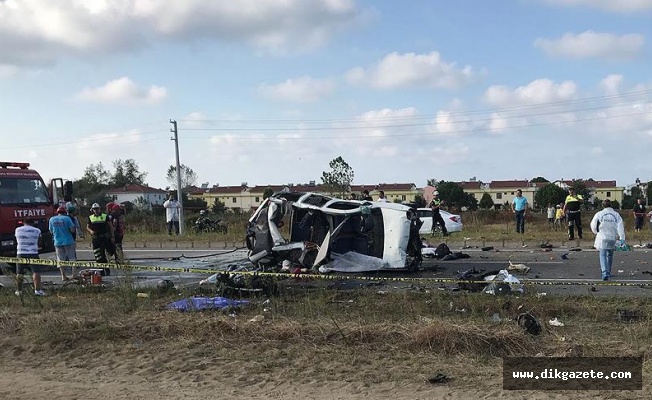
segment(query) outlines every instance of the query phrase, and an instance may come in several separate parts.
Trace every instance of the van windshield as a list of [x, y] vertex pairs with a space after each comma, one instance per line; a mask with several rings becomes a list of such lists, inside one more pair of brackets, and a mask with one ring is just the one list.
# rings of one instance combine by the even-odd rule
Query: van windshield
[[0, 204], [48, 204], [49, 194], [47, 188], [41, 179], [31, 178], [8, 178], [0, 178]]

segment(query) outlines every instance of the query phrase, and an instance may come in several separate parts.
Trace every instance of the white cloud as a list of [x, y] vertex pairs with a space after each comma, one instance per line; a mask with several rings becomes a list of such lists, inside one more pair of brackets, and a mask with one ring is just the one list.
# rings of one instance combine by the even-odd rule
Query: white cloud
[[597, 58], [613, 60], [627, 60], [632, 59], [639, 55], [643, 52], [645, 45], [645, 37], [640, 34], [627, 34], [619, 35], [611, 33], [601, 33], [588, 30], [579, 34], [567, 33], [557, 39], [537, 38], [533, 44], [551, 57], [558, 57], [575, 59], [588, 58]]
[[325, 79], [321, 80], [305, 76], [295, 79], [289, 79], [284, 82], [277, 84], [261, 84], [258, 90], [263, 96], [271, 99], [292, 102], [302, 103], [313, 102], [318, 100], [333, 93], [335, 86], [332, 81]]
[[572, 81], [566, 81], [558, 83], [546, 78], [534, 80], [527, 85], [512, 89], [505, 86], [497, 85], [492, 86], [487, 89], [484, 95], [484, 101], [496, 107], [509, 107], [565, 101], [571, 100], [577, 96], [577, 85]]
[[123, 77], [109, 81], [103, 86], [92, 88], [86, 87], [75, 96], [79, 99], [97, 102], [116, 103], [123, 103], [127, 104], [142, 103], [153, 104], [158, 103], [167, 97], [167, 90], [163, 87], [153, 85], [147, 88], [139, 86], [127, 77]]
[[216, 39], [225, 41], [244, 42], [260, 48], [281, 51], [288, 48], [306, 48], [322, 44], [338, 32], [365, 19], [369, 13], [359, 8], [354, 0], [244, 0], [230, 1], [196, 0], [171, 1], [157, 0], [123, 0], [119, 1], [97, 0], [65, 0], [53, 1], [31, 0], [5, 0], [0, 3], [0, 63], [19, 66], [50, 65], [65, 55], [83, 55], [120, 51], [131, 51], [148, 46], [158, 40]]
[[[98, 133], [83, 138], [77, 141], [75, 145], [77, 156], [83, 163], [94, 164], [107, 158], [107, 149], [112, 149], [120, 152], [125, 156], [131, 154], [130, 151], [137, 153], [141, 153], [138, 145], [143, 141], [142, 132], [138, 129], [132, 129], [127, 131], [119, 132]], [[110, 164], [105, 164], [105, 167], [110, 167]]]
[[565, 6], [583, 6], [605, 10], [606, 11], [624, 13], [631, 13], [643, 11], [652, 10], [652, 0], [546, 0], [548, 3]]
[[376, 64], [367, 68], [357, 67], [347, 71], [346, 78], [350, 83], [368, 86], [379, 89], [387, 89], [426, 86], [432, 88], [457, 88], [466, 84], [473, 80], [476, 74], [470, 66], [460, 68], [453, 62], [445, 62], [437, 51], [426, 54], [419, 54], [411, 53], [399, 54], [395, 52], [387, 55]]
[[600, 87], [603, 92], [607, 95], [616, 95], [620, 92], [620, 88], [622, 84], [623, 80], [623, 76], [618, 74], [611, 74], [603, 79], [600, 83]]

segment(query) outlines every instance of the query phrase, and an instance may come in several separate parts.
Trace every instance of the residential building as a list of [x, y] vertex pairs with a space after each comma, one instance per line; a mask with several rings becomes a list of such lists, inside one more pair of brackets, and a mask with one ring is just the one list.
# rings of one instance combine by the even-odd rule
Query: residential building
[[[625, 188], [617, 186], [616, 180], [601, 181], [591, 180], [583, 181], [590, 193], [589, 201], [593, 202], [595, 198], [602, 200], [608, 199], [612, 201], [616, 201], [620, 204], [622, 204]], [[562, 180], [564, 179], [553, 182], [555, 184], [563, 189], [567, 190], [569, 186], [573, 184], [573, 180]]]
[[127, 202], [131, 203], [136, 207], [143, 209], [151, 209], [153, 205], [161, 205], [166, 201], [168, 191], [144, 185], [130, 184], [125, 186], [111, 189], [107, 191], [107, 195], [109, 195], [114, 202], [122, 204]]
[[539, 187], [546, 184], [536, 183], [531, 183], [527, 180], [497, 180], [486, 183], [473, 179], [469, 181], [455, 182], [463, 188], [464, 192], [468, 193], [474, 196], [479, 203], [485, 193], [487, 193], [491, 196], [495, 208], [499, 208], [506, 203], [511, 204], [515, 196], [518, 189], [521, 189], [523, 197], [527, 199], [530, 209], [534, 204], [534, 196]]
[[[262, 203], [265, 193], [268, 189], [275, 193], [283, 191], [314, 192], [329, 193], [323, 184], [316, 184], [314, 180], [307, 184], [265, 185], [258, 185], [250, 187], [245, 183], [239, 186], [220, 186], [216, 185], [211, 188], [206, 188], [194, 190], [189, 194], [189, 198], [196, 199], [201, 199], [207, 203], [207, 207], [212, 207], [218, 199], [229, 209], [235, 212], [248, 212], [256, 208]], [[413, 202], [417, 195], [423, 195], [423, 190], [419, 188], [413, 183], [396, 183], [388, 184], [384, 183], [376, 185], [352, 185], [346, 195], [353, 193], [359, 195], [365, 190], [369, 190], [370, 194], [374, 199], [378, 199], [378, 194], [380, 190], [384, 191], [388, 201]]]

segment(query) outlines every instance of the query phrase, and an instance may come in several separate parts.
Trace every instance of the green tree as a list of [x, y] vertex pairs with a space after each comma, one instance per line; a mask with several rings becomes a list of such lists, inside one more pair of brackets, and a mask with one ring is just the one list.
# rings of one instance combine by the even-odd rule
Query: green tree
[[436, 186], [439, 193], [439, 197], [444, 201], [446, 205], [455, 209], [461, 209], [462, 207], [466, 207], [471, 210], [477, 209], [478, 202], [473, 195], [465, 192], [461, 186], [454, 182], [450, 181], [440, 181]]
[[592, 205], [593, 209], [600, 209], [602, 204], [602, 200], [597, 197], [594, 197], [593, 202], [592, 200]]
[[623, 197], [622, 209], [633, 209], [635, 203], [638, 198], [642, 198], [642, 190], [637, 186], [633, 186], [630, 191], [630, 194], [625, 194]]
[[[184, 189], [195, 185], [197, 181], [197, 174], [190, 168], [183, 164], [179, 166], [180, 174], [181, 188]], [[177, 188], [177, 171], [176, 166], [170, 165], [167, 170], [166, 177], [167, 181], [174, 190], [178, 189]]]
[[581, 180], [583, 179], [579, 179], [577, 180], [573, 180], [570, 185], [570, 187], [574, 188], [576, 193], [577, 194], [581, 195], [585, 201], [584, 203], [585, 207], [589, 207], [587, 203], [591, 193], [590, 192], [588, 184], [587, 186], [587, 181]]
[[546, 207], [550, 204], [559, 204], [564, 202], [568, 192], [554, 184], [550, 183], [541, 188], [536, 192], [534, 197], [535, 207], [540, 208]]
[[439, 182], [434, 178], [429, 178], [431, 179], [427, 179], [427, 186], [437, 186], [437, 182]]
[[129, 159], [125, 160], [117, 159], [113, 163], [115, 170], [111, 176], [109, 184], [114, 187], [125, 186], [131, 184], [143, 185], [148, 172], [141, 172], [138, 165], [134, 159]]
[[274, 194], [274, 191], [270, 188], [272, 187], [266, 187], [266, 188], [263, 193], [263, 200], [266, 199]]
[[341, 198], [343, 198], [345, 193], [348, 193], [350, 187], [353, 181], [354, 175], [354, 171], [344, 159], [340, 156], [330, 161], [329, 166], [331, 168], [331, 172], [323, 172], [321, 178], [324, 185], [329, 191], [332, 194], [336, 194]]
[[183, 204], [184, 208], [195, 209], [206, 209], [207, 207], [207, 202], [204, 200], [200, 198], [189, 198], [184, 192], [183, 195]]
[[219, 200], [217, 198], [211, 208], [211, 212], [217, 215], [221, 215], [225, 214], [227, 209], [224, 203]]
[[97, 164], [92, 164], [85, 168], [83, 176], [78, 180], [73, 180], [73, 191], [75, 198], [84, 199], [87, 203], [91, 204], [96, 202], [101, 204], [107, 202], [106, 192], [108, 188], [108, 184], [111, 176], [101, 162]]
[[539, 176], [540, 177], [536, 177], [531, 180], [530, 179], [530, 183], [549, 183], [549, 181], [548, 180], [544, 178]]
[[620, 208], [620, 203], [616, 200], [615, 200], [611, 202], [613, 210], [614, 209], [620, 209], [621, 207]]
[[479, 208], [484, 209], [493, 209], [494, 207], [494, 202], [490, 194], [486, 192], [484, 192], [479, 203]]
[[416, 195], [413, 203], [415, 208], [422, 208], [426, 207], [426, 202], [423, 196], [419, 195]]

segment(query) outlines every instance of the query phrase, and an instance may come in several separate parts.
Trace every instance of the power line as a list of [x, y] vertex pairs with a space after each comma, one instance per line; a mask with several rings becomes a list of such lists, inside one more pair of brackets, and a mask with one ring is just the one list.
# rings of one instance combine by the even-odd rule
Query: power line
[[[51, 147], [63, 145], [78, 144], [82, 142], [95, 142], [107, 140], [125, 139], [125, 135], [120, 134], [117, 136], [108, 136], [92, 138], [77, 139], [72, 141], [54, 142], [39, 144], [33, 144], [18, 146], [13, 146], [3, 147], [3, 149], [11, 150], [12, 149], [28, 148], [47, 147]], [[159, 130], [155, 130], [151, 131], [137, 132], [138, 135], [149, 135], [159, 133], [167, 133], [167, 131]], [[137, 142], [139, 143], [150, 142], [164, 139], [163, 135], [160, 139], [158, 138], [150, 140], [145, 140]], [[106, 133], [102, 134], [93, 134], [96, 135], [106, 135]]]
[[[514, 126], [505, 127], [504, 130], [521, 129], [525, 129], [535, 127], [547, 126], [580, 122], [594, 121], [604, 119], [608, 119], [650, 114], [648, 111], [624, 114], [599, 117], [590, 117], [577, 119], [566, 121], [553, 121], [547, 122], [526, 124]], [[376, 136], [365, 135], [324, 136], [288, 137], [236, 137], [229, 137], [230, 140], [259, 140], [263, 139], [286, 140], [320, 140], [343, 139], [372, 138]], [[432, 131], [417, 133], [395, 134], [388, 134], [381, 137], [383, 138], [406, 137], [418, 137], [438, 134], [447, 135], [451, 135], [465, 133], [470, 133], [495, 130], [491, 127], [478, 127], [464, 130], [454, 130], [446, 132], [432, 132]], [[184, 136], [184, 139], [205, 139], [205, 136], [200, 137]]]
[[[639, 91], [627, 92], [621, 94], [587, 97], [577, 99], [565, 100], [527, 105], [501, 108], [481, 109], [465, 111], [447, 111], [447, 114], [453, 116], [462, 116], [493, 113], [500, 113], [536, 109], [562, 106], [572, 104], [579, 104], [594, 101], [603, 101], [626, 98], [632, 96], [652, 94], [652, 88]], [[358, 119], [243, 119], [239, 120], [215, 119], [204, 119], [200, 120], [192, 119], [180, 119], [181, 122], [206, 123], [231, 123], [235, 124], [250, 123], [325, 123], [362, 122]], [[372, 118], [376, 121], [390, 120], [403, 120], [433, 118], [439, 114], [424, 114], [416, 116], [400, 116], [382, 117]], [[193, 128], [184, 128], [185, 131]]]

